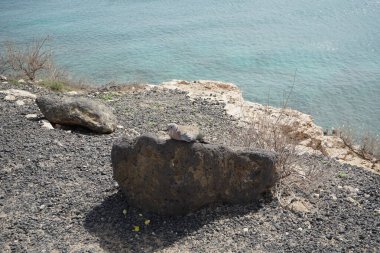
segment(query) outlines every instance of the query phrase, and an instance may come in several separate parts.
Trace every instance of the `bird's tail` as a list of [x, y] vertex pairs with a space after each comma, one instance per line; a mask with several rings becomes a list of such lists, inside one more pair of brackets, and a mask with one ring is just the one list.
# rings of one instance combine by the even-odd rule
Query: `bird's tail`
[[209, 142], [205, 141], [204, 136], [202, 133], [199, 133], [196, 139], [198, 142], [202, 143], [209, 144]]

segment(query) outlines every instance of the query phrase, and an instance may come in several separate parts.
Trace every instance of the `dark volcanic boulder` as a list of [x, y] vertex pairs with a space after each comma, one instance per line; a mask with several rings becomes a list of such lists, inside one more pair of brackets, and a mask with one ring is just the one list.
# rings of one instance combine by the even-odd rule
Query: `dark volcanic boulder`
[[110, 133], [115, 130], [117, 123], [116, 118], [111, 109], [105, 105], [99, 102], [85, 98], [71, 97], [45, 96], [41, 96], [36, 99], [36, 102], [41, 111], [50, 122], [55, 124], [81, 126], [98, 133]]
[[173, 140], [161, 140], [152, 135], [144, 135], [132, 141], [128, 140], [121, 140], [113, 145], [111, 157], [112, 157], [113, 175], [126, 196], [128, 201], [131, 205], [145, 210], [167, 215], [181, 215], [211, 204], [225, 203], [230, 204], [242, 204], [251, 202], [257, 199], [274, 184], [275, 168], [274, 170], [275, 157], [273, 153], [260, 150], [244, 149], [232, 149], [222, 146], [199, 143], [189, 143]]

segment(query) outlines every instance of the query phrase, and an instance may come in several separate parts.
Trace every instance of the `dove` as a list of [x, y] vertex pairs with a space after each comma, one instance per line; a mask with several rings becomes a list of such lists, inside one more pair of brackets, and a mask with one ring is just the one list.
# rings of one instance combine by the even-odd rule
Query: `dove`
[[167, 130], [169, 135], [171, 139], [179, 140], [180, 141], [193, 142], [197, 141], [204, 142], [203, 140], [203, 136], [204, 135], [200, 134], [199, 129], [195, 126], [186, 126], [178, 125], [174, 123], [170, 123], [169, 125], [168, 123]]

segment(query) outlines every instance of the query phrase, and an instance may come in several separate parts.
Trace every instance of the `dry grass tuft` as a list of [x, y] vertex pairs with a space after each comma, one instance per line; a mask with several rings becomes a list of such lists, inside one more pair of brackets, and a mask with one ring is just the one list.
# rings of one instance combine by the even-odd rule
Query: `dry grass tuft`
[[243, 115], [243, 119], [250, 119], [249, 122], [244, 122], [242, 126], [230, 130], [231, 135], [226, 144], [228, 145], [258, 148], [275, 152], [277, 155], [277, 160], [275, 165], [276, 169], [276, 180], [273, 194], [282, 206], [286, 207], [290, 205], [292, 201], [296, 197], [296, 193], [299, 192], [307, 194], [310, 193], [322, 184], [329, 174], [324, 169], [325, 166], [321, 163], [314, 162], [313, 165], [307, 163], [302, 155], [297, 152], [297, 140], [290, 134], [295, 131], [294, 126], [286, 123], [288, 101], [293, 90], [297, 71], [295, 71], [293, 78], [293, 83], [291, 89], [284, 102], [280, 113], [274, 114], [268, 105], [263, 113], [258, 113], [251, 115]]
[[368, 161], [372, 163], [372, 169], [375, 167], [376, 163], [380, 162], [380, 140], [379, 136], [372, 133], [366, 130], [363, 134], [359, 134], [349, 127], [341, 127], [338, 132], [340, 137], [343, 141], [346, 147], [348, 147], [350, 150], [361, 158]]
[[326, 178], [323, 164], [315, 165], [310, 166], [303, 161], [303, 157], [297, 153], [296, 147], [298, 143], [284, 131], [285, 128], [276, 124], [284, 114], [280, 114], [277, 118], [273, 117], [268, 109], [266, 113], [252, 116], [256, 118], [251, 122], [230, 130], [230, 137], [226, 144], [229, 145], [263, 149], [275, 152], [277, 155], [277, 160], [275, 165], [276, 169], [276, 181], [274, 191], [274, 195], [282, 206], [288, 206], [295, 197], [295, 192], [310, 192], [317, 188], [322, 183], [324, 178]]

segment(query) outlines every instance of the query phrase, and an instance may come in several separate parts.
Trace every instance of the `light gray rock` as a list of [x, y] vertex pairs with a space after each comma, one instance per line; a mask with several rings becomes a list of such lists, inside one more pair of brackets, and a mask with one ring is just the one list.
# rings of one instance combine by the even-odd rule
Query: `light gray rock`
[[0, 93], [1, 93], [15, 97], [20, 97], [25, 98], [36, 99], [37, 96], [34, 94], [30, 92], [22, 90], [14, 89], [10, 89], [8, 90], [1, 90]]
[[7, 81], [7, 77], [3, 75], [0, 75], [0, 81]]
[[273, 186], [275, 177], [275, 154], [263, 150], [241, 149], [232, 149], [222, 146], [199, 143], [189, 143], [173, 140], [164, 140], [148, 134], [139, 137], [133, 140], [127, 139], [121, 140], [113, 145], [111, 156], [113, 169], [113, 176], [126, 196], [128, 201], [131, 205], [144, 210], [166, 215], [183, 215], [206, 206], [222, 203], [229, 204], [244, 204], [260, 199], [263, 193]]
[[309, 207], [308, 209], [306, 202], [305, 204], [305, 201], [304, 201], [297, 200], [289, 204], [289, 209], [295, 212], [302, 213], [309, 213], [310, 211]]
[[25, 105], [25, 102], [22, 100], [17, 100], [15, 103], [16, 105], [21, 106]]
[[42, 128], [44, 128], [50, 130], [54, 129], [54, 128], [51, 123], [47, 120], [40, 120], [39, 122]]
[[97, 133], [112, 133], [115, 129], [117, 124], [116, 117], [109, 107], [97, 101], [85, 98], [75, 97], [42, 96], [37, 98], [36, 102], [41, 111], [50, 122], [55, 124], [79, 126], [87, 128]]
[[9, 101], [15, 101], [16, 99], [16, 97], [12, 95], [6, 95], [4, 98], [4, 100]]
[[39, 116], [36, 114], [28, 114], [24, 116], [28, 119], [35, 119]]

